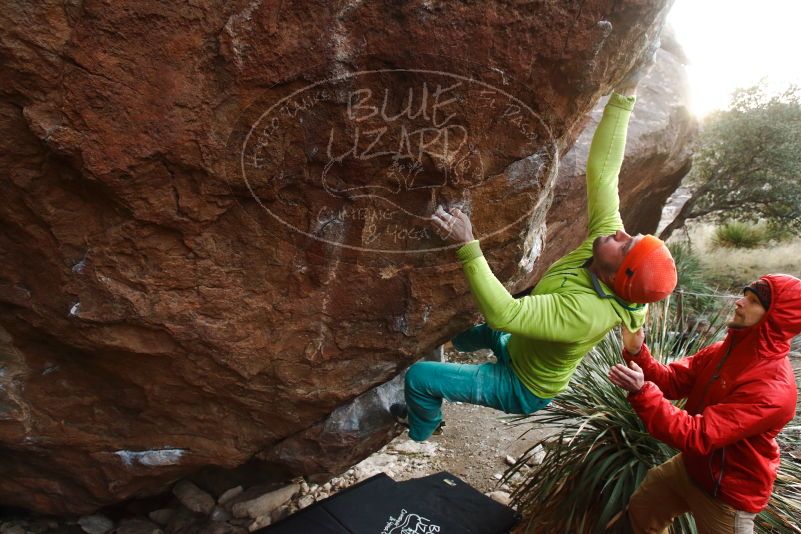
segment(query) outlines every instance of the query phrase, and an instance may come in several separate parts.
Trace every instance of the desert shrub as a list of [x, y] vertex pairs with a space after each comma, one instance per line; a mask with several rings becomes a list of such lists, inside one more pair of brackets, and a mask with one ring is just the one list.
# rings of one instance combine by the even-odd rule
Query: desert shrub
[[726, 248], [754, 248], [758, 246], [766, 244], [769, 239], [768, 235], [764, 228], [756, 225], [735, 221], [729, 221], [717, 227], [713, 237], [712, 244], [717, 247]]

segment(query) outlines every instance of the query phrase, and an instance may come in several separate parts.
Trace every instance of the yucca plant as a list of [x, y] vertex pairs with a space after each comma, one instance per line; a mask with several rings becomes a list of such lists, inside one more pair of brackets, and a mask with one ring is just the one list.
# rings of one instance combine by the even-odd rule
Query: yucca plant
[[[622, 361], [619, 335], [613, 332], [587, 356], [575, 375], [568, 390], [559, 395], [548, 409], [539, 415], [516, 418], [517, 424], [553, 428], [557, 433], [533, 445], [505, 474], [504, 480], [508, 480], [530, 462], [534, 453], [544, 446], [545, 456], [540, 468], [528, 472], [512, 494], [513, 500], [525, 519], [527, 532], [579, 533], [628, 532], [630, 527], [624, 513], [629, 498], [642, 481], [648, 469], [669, 459], [678, 452], [651, 436], [626, 400], [625, 392], [608, 381], [607, 372], [611, 366]], [[785, 428], [781, 436], [782, 463], [770, 506], [756, 520], [757, 532], [799, 533], [798, 520], [801, 515], [801, 438], [798, 422]], [[730, 307], [730, 303], [709, 319], [712, 329], [677, 331], [676, 326], [683, 323], [676, 309], [666, 301], [652, 306], [647, 324], [647, 341], [655, 357], [665, 362], [691, 354], [722, 336]], [[696, 533], [695, 524], [688, 514], [676, 519], [671, 527], [673, 533]]]
[[762, 227], [738, 221], [729, 221], [717, 227], [712, 240], [714, 246], [726, 248], [753, 248], [766, 242], [768, 237], [766, 232]]
[[[607, 373], [610, 367], [622, 361], [619, 332], [611, 332], [586, 358], [575, 374], [568, 390], [559, 395], [543, 414], [519, 419], [521, 423], [530, 422], [560, 430], [557, 434], [537, 443], [506, 472], [509, 477], [529, 461], [529, 456], [541, 445], [547, 452], [539, 469], [514, 490], [513, 499], [528, 521], [529, 531], [584, 533], [627, 532], [629, 527], [623, 515], [629, 498], [642, 481], [648, 469], [669, 459], [678, 452], [650, 435], [626, 399], [626, 393], [608, 380]], [[651, 307], [647, 328], [649, 346], [655, 356], [666, 362], [693, 353], [701, 346], [711, 342], [720, 330], [721, 318], [713, 318], [714, 327], [708, 331], [683, 332], [673, 330], [683, 322], [677, 315], [682, 311], [665, 301]], [[686, 515], [676, 519], [673, 532], [696, 532], [692, 518]]]

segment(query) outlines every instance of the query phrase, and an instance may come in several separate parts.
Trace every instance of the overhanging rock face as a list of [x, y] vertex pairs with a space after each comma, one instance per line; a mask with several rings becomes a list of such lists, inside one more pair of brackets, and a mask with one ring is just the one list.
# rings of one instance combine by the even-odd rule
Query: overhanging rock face
[[[657, 53], [655, 66], [640, 84], [637, 104], [629, 125], [626, 156], [620, 178], [621, 209], [628, 231], [632, 233], [654, 233], [664, 203], [690, 169], [692, 140], [697, 130], [696, 121], [689, 110], [689, 98], [683, 53], [669, 28], [662, 35], [662, 47]], [[392, 421], [387, 411], [391, 403], [402, 401], [402, 383], [399, 376], [361, 396], [355, 402], [339, 407], [329, 418], [290, 437], [266, 451], [259, 457], [287, 465], [295, 471], [323, 475], [341, 472], [354, 463], [352, 452], [369, 443], [384, 444], [390, 430], [386, 425]], [[560, 158], [553, 202], [547, 216], [547, 243], [542, 254], [531, 264], [533, 268], [526, 278], [533, 285], [551, 263], [583, 241], [586, 224], [586, 161], [593, 133], [602, 115], [607, 98], [602, 98], [590, 113], [583, 132], [570, 150]]]
[[[560, 157], [578, 136], [586, 112], [636, 63], [664, 21], [667, 1], [628, 0], [512, 5], [442, 2], [368, 3], [250, 1], [220, 3], [13, 3], [1, 12], [0, 172], [4, 199], [0, 211], [0, 502], [48, 513], [84, 513], [132, 496], [153, 494], [204, 466], [235, 467], [282, 442], [282, 455], [290, 457], [287, 438], [314, 428], [339, 407], [386, 380], [473, 321], [474, 308], [452, 250], [431, 233], [427, 217], [439, 202], [469, 210], [497, 274], [516, 288], [526, 283], [540, 254], [572, 238], [572, 232], [544, 232]], [[353, 461], [367, 455], [378, 443], [365, 437], [348, 451]], [[344, 459], [320, 457], [310, 469], [323, 470]]]

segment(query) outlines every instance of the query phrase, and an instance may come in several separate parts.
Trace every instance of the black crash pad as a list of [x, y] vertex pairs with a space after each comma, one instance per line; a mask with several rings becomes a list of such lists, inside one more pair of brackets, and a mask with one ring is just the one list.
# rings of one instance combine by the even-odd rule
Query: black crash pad
[[266, 534], [501, 534], [507, 533], [519, 519], [516, 512], [510, 508], [494, 501], [447, 471], [425, 477], [399, 482], [382, 473], [316, 503], [272, 525], [255, 532]]

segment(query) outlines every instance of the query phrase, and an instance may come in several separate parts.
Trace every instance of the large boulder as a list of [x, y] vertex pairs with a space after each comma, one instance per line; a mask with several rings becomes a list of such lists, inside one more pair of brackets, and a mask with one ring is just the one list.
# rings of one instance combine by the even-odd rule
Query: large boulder
[[[656, 231], [663, 205], [690, 169], [692, 141], [698, 126], [688, 107], [689, 94], [685, 67], [687, 59], [668, 26], [663, 33], [654, 67], [640, 84], [637, 104], [630, 122], [625, 161], [620, 175], [621, 209], [626, 227], [633, 233], [652, 233]], [[284, 440], [260, 455], [263, 459], [287, 465], [297, 472], [316, 473], [323, 477], [343, 470], [353, 463], [352, 450], [385, 442], [387, 433], [386, 420], [381, 418], [391, 403], [403, 401], [400, 376], [340, 407], [324, 420]], [[547, 238], [542, 252], [531, 270], [520, 282], [509, 284], [514, 292], [535, 283], [551, 263], [584, 240], [586, 224], [586, 162], [592, 137], [608, 97], [603, 97], [586, 117], [585, 126], [572, 148], [560, 158], [553, 202], [547, 216]]]
[[[497, 274], [514, 288], [528, 281], [540, 255], [560, 154], [571, 146], [592, 106], [637, 63], [664, 23], [668, 0], [628, 0], [513, 4], [416, 1], [385, 3], [250, 0], [182, 3], [137, 1], [9, 2], [0, 13], [0, 174], [4, 199], [0, 215], [0, 503], [50, 513], [85, 513], [130, 497], [157, 493], [205, 466], [234, 469], [255, 456], [292, 458], [291, 441], [354, 399], [398, 374], [405, 366], [470, 324], [475, 309], [451, 248], [430, 233], [427, 217], [438, 202], [469, 209]], [[366, 456], [378, 443], [367, 436], [352, 442], [345, 457], [322, 456], [300, 469], [318, 470]], [[548, 250], [573, 239], [573, 229], [548, 230]]]

